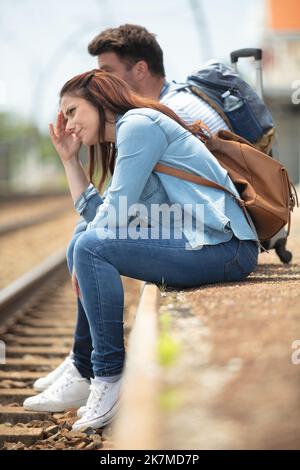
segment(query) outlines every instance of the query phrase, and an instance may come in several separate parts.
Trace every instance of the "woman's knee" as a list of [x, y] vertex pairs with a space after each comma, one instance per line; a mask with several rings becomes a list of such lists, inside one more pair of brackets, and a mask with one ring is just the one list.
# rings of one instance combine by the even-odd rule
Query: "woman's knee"
[[104, 236], [102, 232], [98, 233], [97, 230], [91, 230], [84, 233], [76, 240], [75, 245], [73, 249], [73, 259], [75, 267], [81, 261], [86, 260], [91, 258], [89, 257], [95, 257], [99, 258], [104, 250], [109, 240], [109, 236]]
[[73, 259], [75, 266], [79, 259], [81, 259], [86, 256], [90, 253], [92, 253], [93, 247], [94, 245], [95, 247], [95, 241], [96, 241], [91, 233], [91, 231], [88, 231], [81, 234], [81, 236], [76, 239], [73, 248]]
[[66, 253], [68, 269], [71, 274], [73, 269], [74, 255], [74, 248], [78, 239], [86, 232], [79, 232], [81, 233], [77, 233], [71, 240], [67, 248]]
[[81, 218], [78, 222], [73, 233], [73, 237], [81, 233], [85, 232], [87, 227], [87, 223]]

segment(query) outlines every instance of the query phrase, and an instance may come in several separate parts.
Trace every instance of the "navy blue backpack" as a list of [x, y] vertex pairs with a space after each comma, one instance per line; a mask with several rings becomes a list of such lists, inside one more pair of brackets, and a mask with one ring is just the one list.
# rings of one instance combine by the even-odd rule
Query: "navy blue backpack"
[[223, 64], [218, 62], [211, 63], [200, 69], [193, 72], [188, 76], [185, 84], [178, 84], [177, 90], [188, 88], [195, 94], [212, 106], [221, 116], [228, 126], [230, 130], [254, 144], [259, 142], [266, 134], [273, 136], [275, 132], [273, 120], [271, 114], [262, 100], [250, 85], [245, 82], [232, 67]]

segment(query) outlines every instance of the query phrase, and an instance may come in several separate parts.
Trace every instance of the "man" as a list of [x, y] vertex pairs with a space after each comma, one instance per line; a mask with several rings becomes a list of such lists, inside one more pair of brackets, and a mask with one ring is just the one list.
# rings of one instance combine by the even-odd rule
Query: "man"
[[118, 27], [105, 30], [93, 39], [87, 48], [90, 54], [97, 57], [99, 69], [114, 73], [125, 81], [138, 93], [159, 100], [171, 108], [184, 120], [189, 124], [200, 119], [208, 126], [212, 133], [216, 132], [220, 129], [228, 129], [226, 124], [216, 111], [203, 100], [187, 90], [176, 91], [176, 85], [166, 81], [163, 60], [163, 53], [153, 33], [148, 32], [146, 28], [136, 25], [126, 24]]
[[[125, 81], [139, 94], [159, 100], [171, 108], [184, 120], [188, 123], [201, 119], [213, 133], [223, 128], [228, 129], [225, 123], [215, 110], [204, 101], [186, 90], [176, 91], [176, 84], [171, 84], [166, 80], [163, 59], [163, 53], [154, 35], [141, 26], [126, 24], [116, 28], [110, 28], [104, 31], [94, 38], [88, 47], [89, 54], [97, 57], [99, 69], [114, 73]], [[90, 357], [92, 346], [88, 323], [82, 306], [78, 304], [78, 316], [73, 351], [60, 366], [45, 377], [38, 379], [33, 386], [40, 391], [47, 390], [47, 392], [28, 399], [23, 403], [27, 409], [43, 411], [62, 410], [71, 407], [75, 402], [83, 404], [89, 395], [89, 383], [88, 378], [92, 376]], [[76, 232], [85, 230], [86, 222], [82, 222], [77, 227]], [[73, 362], [74, 353], [76, 368]]]

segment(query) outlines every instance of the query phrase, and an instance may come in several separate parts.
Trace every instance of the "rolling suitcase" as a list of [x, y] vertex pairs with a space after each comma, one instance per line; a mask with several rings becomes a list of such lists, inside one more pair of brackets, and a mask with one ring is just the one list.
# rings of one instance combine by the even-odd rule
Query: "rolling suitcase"
[[[237, 73], [237, 65], [239, 58], [246, 58], [253, 57], [255, 61], [256, 71], [256, 91], [259, 97], [263, 100], [263, 87], [262, 64], [262, 50], [254, 48], [248, 48], [244, 49], [241, 49], [231, 52], [230, 57], [232, 66]], [[292, 259], [292, 253], [286, 249], [287, 237], [287, 232], [286, 228], [282, 228], [276, 235], [269, 240], [261, 243], [266, 250], [275, 249], [276, 253], [280, 259], [284, 263], [289, 263]], [[277, 157], [276, 150], [273, 146], [270, 156]]]

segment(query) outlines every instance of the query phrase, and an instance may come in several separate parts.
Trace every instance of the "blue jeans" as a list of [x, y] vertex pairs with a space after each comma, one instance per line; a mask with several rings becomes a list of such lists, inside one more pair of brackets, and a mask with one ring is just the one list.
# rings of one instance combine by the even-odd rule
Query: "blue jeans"
[[234, 236], [227, 242], [214, 245], [206, 245], [198, 250], [186, 250], [187, 241], [183, 234], [181, 239], [161, 239], [150, 239], [150, 228], [141, 228], [145, 239], [119, 238], [113, 239], [102, 237], [96, 229], [75, 233], [69, 245], [67, 253], [68, 266], [71, 274], [74, 266], [80, 290], [80, 296], [77, 300], [78, 309], [73, 352], [76, 367], [84, 377], [117, 375], [122, 372], [125, 356], [123, 333], [123, 319], [124, 297], [121, 275], [160, 285], [182, 289], [223, 282], [244, 280], [257, 266], [258, 248], [256, 241], [240, 240]]

